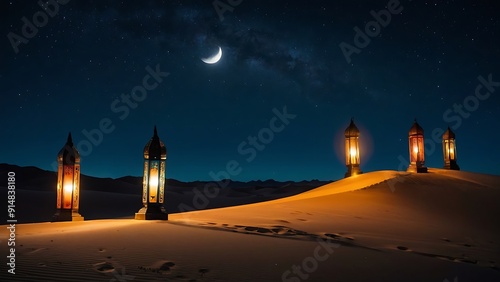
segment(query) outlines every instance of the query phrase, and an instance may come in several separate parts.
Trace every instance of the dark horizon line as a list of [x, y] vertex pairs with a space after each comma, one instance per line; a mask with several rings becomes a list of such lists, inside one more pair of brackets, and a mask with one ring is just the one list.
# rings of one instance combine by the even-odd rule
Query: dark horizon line
[[[179, 182], [188, 183], [198, 182], [207, 183], [212, 182], [216, 183], [227, 180], [231, 182], [249, 183], [250, 182], [265, 182], [270, 181], [286, 183], [293, 182], [293, 183], [306, 182], [311, 182], [315, 181], [320, 182], [335, 182], [341, 179], [333, 180], [335, 179], [323, 180], [316, 179], [304, 180], [286, 180], [280, 181], [282, 180], [269, 179], [263, 180], [261, 179], [245, 181], [229, 179], [213, 180], [214, 179], [208, 180], [193, 180], [189, 181], [172, 178], [166, 178], [166, 180], [174, 180]], [[14, 164], [4, 163], [0, 163], [0, 166], [6, 165], [7, 166], [13, 166], [21, 168], [33, 168], [52, 173], [57, 173], [57, 171], [47, 170], [33, 165], [23, 166], [18, 165]], [[128, 177], [139, 178], [143, 178], [143, 176], [139, 176], [127, 175], [114, 178], [112, 177], [102, 177], [85, 174], [81, 172], [81, 175], [89, 177], [104, 179], [109, 179], [118, 180], [122, 178]]]

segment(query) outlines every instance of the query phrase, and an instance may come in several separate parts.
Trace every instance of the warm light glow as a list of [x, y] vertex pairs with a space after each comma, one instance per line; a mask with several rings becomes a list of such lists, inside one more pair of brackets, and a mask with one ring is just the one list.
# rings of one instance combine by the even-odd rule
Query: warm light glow
[[152, 166], [150, 170], [149, 181], [149, 202], [155, 202], [157, 201], [158, 181], [158, 167], [156, 166]]
[[67, 209], [70, 208], [71, 208], [72, 197], [73, 187], [73, 180], [69, 174], [65, 174], [64, 178], [63, 189], [63, 208]]
[[355, 157], [357, 153], [356, 149], [354, 147], [350, 149], [350, 153], [351, 157]]
[[418, 153], [418, 146], [414, 146], [413, 151], [415, 152], [413, 153]]
[[66, 183], [64, 186], [64, 192], [65, 194], [69, 194], [71, 193], [73, 189], [73, 185], [70, 183]]

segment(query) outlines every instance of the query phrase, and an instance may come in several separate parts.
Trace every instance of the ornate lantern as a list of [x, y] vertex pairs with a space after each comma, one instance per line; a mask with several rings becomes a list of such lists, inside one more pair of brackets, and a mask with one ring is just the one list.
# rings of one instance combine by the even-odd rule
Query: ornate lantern
[[359, 166], [360, 162], [359, 139], [360, 133], [353, 121], [353, 119], [351, 119], [350, 125], [346, 128], [345, 133], [345, 150], [347, 173], [346, 171], [345, 177], [348, 177], [362, 173]]
[[80, 193], [80, 156], [73, 144], [71, 133], [69, 133], [67, 141], [64, 147], [60, 151], [58, 155], [58, 169], [57, 192], [57, 204], [56, 202], [57, 211], [54, 217], [54, 221], [81, 221], [85, 219], [78, 213]]
[[142, 200], [143, 206], [135, 215], [135, 219], [144, 220], [168, 220], [168, 215], [163, 206], [164, 201], [166, 161], [166, 148], [162, 141], [158, 138], [156, 126], [154, 127], [154, 135], [146, 145], [144, 149], [144, 166], [143, 187]]
[[460, 169], [457, 163], [456, 156], [456, 148], [455, 135], [451, 130], [449, 127], [448, 128], [442, 137], [444, 160], [444, 168], [447, 169], [456, 170], [460, 170]]
[[425, 161], [424, 146], [424, 131], [421, 126], [417, 122], [415, 118], [414, 123], [409, 132], [409, 144], [410, 164], [407, 170], [409, 172], [413, 172], [422, 173], [427, 172], [427, 167], [424, 166]]

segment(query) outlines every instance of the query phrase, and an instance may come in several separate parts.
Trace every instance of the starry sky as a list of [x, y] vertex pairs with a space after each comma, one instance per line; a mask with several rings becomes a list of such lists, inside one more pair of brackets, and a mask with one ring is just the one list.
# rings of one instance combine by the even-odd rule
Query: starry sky
[[[361, 133], [361, 170], [405, 169], [408, 159], [408, 132], [415, 118], [425, 130], [427, 167], [443, 167], [440, 132], [450, 126], [456, 134], [458, 162], [462, 170], [499, 175], [500, 58], [499, 1], [253, 1], [247, 0], [187, 1], [60, 1], [42, 8], [36, 1], [0, 1], [1, 34], [0, 81], [2, 88], [0, 98], [0, 162], [54, 170], [53, 164], [70, 131], [82, 157], [82, 173], [99, 177], [142, 176], [143, 147], [152, 136], [154, 125], [168, 150], [167, 177], [186, 181], [206, 180], [229, 175], [234, 180], [332, 180], [342, 178], [346, 170], [343, 154], [343, 134], [352, 116]], [[220, 45], [223, 54], [217, 64], [206, 64], [199, 59], [215, 55]]]

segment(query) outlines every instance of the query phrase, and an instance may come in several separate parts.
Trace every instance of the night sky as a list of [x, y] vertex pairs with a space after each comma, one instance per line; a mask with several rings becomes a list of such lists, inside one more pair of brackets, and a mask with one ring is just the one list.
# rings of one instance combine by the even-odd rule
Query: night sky
[[[500, 51], [499, 1], [400, 1], [297, 1], [76, 1], [60, 0], [57, 9], [49, 5], [46, 17], [37, 1], [1, 1], [0, 98], [0, 162], [50, 170], [70, 131], [81, 154], [82, 173], [99, 177], [142, 176], [143, 149], [157, 125], [158, 134], [167, 147], [167, 177], [182, 180], [212, 180], [210, 174], [225, 170], [227, 164], [239, 163], [232, 180], [332, 180], [342, 178], [346, 170], [343, 155], [343, 134], [352, 116], [361, 133], [361, 167], [363, 171], [405, 169], [408, 158], [408, 132], [415, 118], [425, 130], [427, 167], [443, 167], [440, 135], [435, 142], [431, 133], [450, 126], [456, 134], [458, 162], [462, 170], [499, 175]], [[220, 45], [224, 54], [217, 64], [207, 64], [199, 60], [216, 54]], [[39, 25], [36, 31], [22, 25], [31, 25], [35, 20]], [[379, 17], [380, 24], [369, 23]]]

